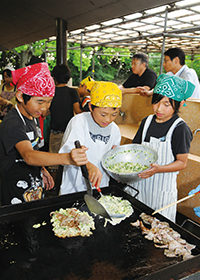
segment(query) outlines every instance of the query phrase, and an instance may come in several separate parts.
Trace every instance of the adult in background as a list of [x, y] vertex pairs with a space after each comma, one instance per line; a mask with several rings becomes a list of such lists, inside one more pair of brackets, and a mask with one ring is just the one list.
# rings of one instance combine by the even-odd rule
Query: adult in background
[[3, 118], [16, 103], [15, 93], [16, 91], [16, 85], [15, 87], [12, 83], [12, 76], [11, 69], [7, 68], [6, 67], [3, 71], [2, 75], [3, 77], [3, 83], [4, 84], [0, 85], [0, 97], [6, 101], [8, 102], [1, 102], [0, 105], [2, 105], [1, 107], [0, 118], [3, 119]]
[[177, 76], [189, 81], [195, 85], [195, 89], [191, 97], [192, 98], [200, 98], [200, 85], [199, 80], [197, 74], [195, 70], [190, 68], [186, 65], [185, 64], [185, 54], [183, 50], [179, 48], [171, 48], [164, 52], [165, 57], [163, 65], [167, 73], [168, 74]]
[[[190, 68], [186, 65], [185, 64], [185, 54], [182, 49], [178, 48], [171, 48], [164, 52], [164, 61], [163, 65], [167, 74], [176, 76], [184, 79], [185, 80], [189, 81], [195, 85], [195, 89], [191, 97], [189, 98], [200, 98], [200, 85], [198, 77], [195, 70]], [[149, 96], [153, 95], [153, 89], [151, 90], [146, 90], [143, 86], [139, 89], [144, 92], [142, 94], [145, 96]]]
[[139, 94], [143, 95], [143, 90], [137, 87], [142, 87], [146, 89], [148, 91], [155, 87], [156, 83], [157, 76], [155, 72], [151, 69], [148, 68], [148, 58], [146, 54], [142, 53], [138, 53], [133, 55], [132, 60], [132, 72], [133, 72], [129, 78], [121, 85], [118, 87], [122, 90], [122, 94]]
[[[50, 128], [49, 151], [51, 153], [56, 153], [59, 151], [63, 135], [66, 127], [71, 118], [76, 114], [83, 112], [80, 108], [80, 99], [76, 90], [76, 89], [68, 87], [67, 84], [71, 76], [71, 72], [68, 66], [62, 64], [54, 67], [52, 73], [55, 83], [56, 88], [55, 89], [55, 95], [53, 100], [49, 109], [51, 115]], [[55, 182], [57, 172], [59, 166], [55, 165], [56, 166], [49, 166], [49, 170]]]

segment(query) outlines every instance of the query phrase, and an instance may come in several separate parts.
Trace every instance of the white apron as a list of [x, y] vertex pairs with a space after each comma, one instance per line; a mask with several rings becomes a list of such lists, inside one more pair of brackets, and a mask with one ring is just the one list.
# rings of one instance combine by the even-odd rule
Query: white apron
[[[153, 209], [156, 210], [161, 208], [176, 201], [177, 199], [177, 183], [176, 181], [178, 172], [169, 172], [167, 173], [157, 173], [149, 178], [144, 179], [132, 185], [140, 192], [136, 198]], [[158, 155], [157, 163], [160, 165], [166, 165], [172, 163], [174, 160], [174, 158], [171, 147], [171, 140], [173, 132], [178, 123], [183, 120], [180, 118], [176, 119], [170, 128], [166, 136], [166, 140], [164, 142], [159, 139], [150, 136], [150, 142], [145, 142], [144, 140], [149, 126], [153, 118], [153, 115], [150, 115], [147, 119], [145, 123], [142, 135], [142, 144], [149, 146], [157, 151]], [[175, 222], [176, 214], [176, 204], [160, 212], [162, 215]], [[133, 190], [127, 187], [127, 191], [133, 195]]]

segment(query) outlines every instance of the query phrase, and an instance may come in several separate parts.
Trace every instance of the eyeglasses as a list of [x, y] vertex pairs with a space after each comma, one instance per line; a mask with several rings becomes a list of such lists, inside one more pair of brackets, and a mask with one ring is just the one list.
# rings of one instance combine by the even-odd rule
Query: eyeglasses
[[133, 63], [130, 65], [135, 66], [143, 64], [138, 62], [137, 63]]

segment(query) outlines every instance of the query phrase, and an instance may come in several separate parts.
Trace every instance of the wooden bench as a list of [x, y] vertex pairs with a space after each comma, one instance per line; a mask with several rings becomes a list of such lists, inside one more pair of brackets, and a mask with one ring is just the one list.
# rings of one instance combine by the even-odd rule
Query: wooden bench
[[118, 124], [118, 126], [120, 130], [121, 136], [122, 136], [121, 145], [126, 144], [132, 143], [132, 139], [133, 139], [139, 127], [139, 125], [137, 124]]

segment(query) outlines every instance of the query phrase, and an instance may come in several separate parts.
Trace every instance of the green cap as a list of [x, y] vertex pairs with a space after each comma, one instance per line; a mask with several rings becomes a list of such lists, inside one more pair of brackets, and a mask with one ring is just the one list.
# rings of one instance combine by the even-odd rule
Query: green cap
[[188, 81], [176, 76], [167, 74], [161, 74], [157, 79], [157, 83], [153, 91], [153, 93], [162, 94], [160, 95], [166, 96], [177, 101], [181, 101], [185, 100], [190, 97], [191, 97], [194, 91], [195, 87], [195, 85]]

